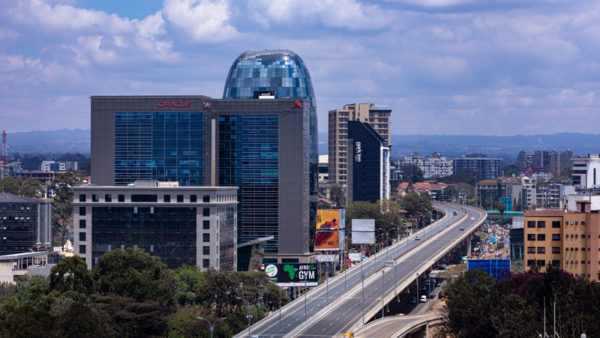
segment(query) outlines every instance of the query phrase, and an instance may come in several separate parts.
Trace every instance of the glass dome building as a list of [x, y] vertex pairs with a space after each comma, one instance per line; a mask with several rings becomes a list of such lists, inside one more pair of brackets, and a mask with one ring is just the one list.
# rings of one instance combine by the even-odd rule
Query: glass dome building
[[310, 99], [313, 105], [316, 103], [310, 75], [301, 58], [293, 52], [288, 50], [267, 50], [263, 51], [247, 51], [243, 53], [233, 62], [226, 81], [223, 98], [244, 99], [258, 98], [259, 93], [273, 90], [275, 98], [297, 98]]
[[[265, 215], [276, 215], [283, 211], [279, 206], [281, 195], [285, 190], [280, 179], [292, 172], [279, 152], [285, 142], [290, 142], [285, 135], [281, 135], [283, 120], [271, 114], [262, 116], [254, 115], [252, 118], [269, 119], [269, 124], [263, 123], [240, 122], [240, 127], [235, 127], [230, 121], [219, 121], [220, 132], [223, 137], [223, 149], [250, 149], [254, 143], [258, 153], [255, 158], [247, 161], [243, 159], [244, 150], [238, 152], [242, 158], [234, 159], [235, 155], [221, 154], [221, 169], [231, 173], [220, 177], [219, 185], [239, 185], [238, 196], [238, 245], [259, 238], [271, 235], [275, 238], [266, 244], [265, 253], [281, 253], [287, 249], [279, 245], [286, 242], [284, 237], [293, 235], [276, 219]], [[302, 190], [307, 190], [309, 198], [310, 220], [295, 221], [287, 226], [308, 226], [309, 232], [307, 239], [306, 248], [312, 251], [312, 242], [316, 220], [318, 168], [318, 152], [316, 102], [310, 75], [302, 59], [290, 50], [264, 50], [262, 51], [246, 51], [236, 58], [229, 71], [223, 94], [223, 99], [257, 99], [267, 97], [277, 99], [304, 99], [310, 101], [310, 106], [303, 109], [308, 118], [308, 126], [301, 123], [296, 126], [302, 131], [303, 152], [309, 163], [306, 169], [298, 179], [302, 184]], [[274, 134], [269, 142], [264, 136]], [[237, 128], [234, 135], [231, 128]], [[269, 154], [263, 149], [269, 149]]]

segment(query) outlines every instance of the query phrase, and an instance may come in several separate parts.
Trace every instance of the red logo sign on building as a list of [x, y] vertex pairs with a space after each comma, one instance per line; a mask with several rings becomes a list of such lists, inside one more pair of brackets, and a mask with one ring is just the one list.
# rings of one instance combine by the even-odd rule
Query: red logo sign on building
[[180, 108], [191, 107], [191, 105], [190, 101], [158, 101], [158, 107], [173, 107]]

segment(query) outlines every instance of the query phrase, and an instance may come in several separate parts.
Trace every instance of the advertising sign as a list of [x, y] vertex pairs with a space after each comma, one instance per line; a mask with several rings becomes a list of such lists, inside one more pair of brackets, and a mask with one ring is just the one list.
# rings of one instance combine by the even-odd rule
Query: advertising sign
[[318, 254], [320, 255], [316, 255], [315, 257], [318, 262], [335, 262], [339, 261], [339, 255], [335, 254]]
[[338, 230], [342, 221], [341, 212], [344, 210], [335, 209], [333, 210], [317, 210], [317, 216], [316, 229], [317, 231], [332, 230]]
[[353, 262], [360, 262], [361, 258], [361, 253], [349, 253], [348, 255], [349, 259]]
[[340, 250], [340, 234], [336, 230], [331, 232], [316, 232], [315, 236], [315, 240], [314, 251], [321, 251]]
[[373, 219], [352, 219], [352, 231], [369, 231], [374, 232], [375, 230], [375, 220]]
[[286, 264], [270, 264], [265, 267], [265, 272], [272, 282], [277, 283], [280, 287], [303, 286], [318, 286], [318, 280], [317, 265], [313, 263], [288, 263]]
[[506, 277], [509, 275], [511, 268], [511, 260], [500, 260], [490, 259], [488, 260], [468, 260], [468, 270], [481, 269], [483, 270], [491, 276], [495, 278]]

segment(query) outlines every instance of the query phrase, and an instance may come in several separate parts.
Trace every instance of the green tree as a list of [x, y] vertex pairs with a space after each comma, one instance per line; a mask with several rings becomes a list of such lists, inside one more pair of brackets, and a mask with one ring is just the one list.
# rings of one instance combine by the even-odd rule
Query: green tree
[[502, 216], [506, 208], [506, 204], [500, 201], [495, 201], [494, 204], [495, 210], [496, 208], [499, 212]]
[[22, 181], [20, 186], [19, 195], [27, 197], [36, 198], [42, 197], [45, 195], [45, 191], [43, 185], [38, 181], [31, 178], [27, 178], [26, 180]]
[[424, 215], [432, 211], [433, 207], [431, 200], [428, 194], [425, 193], [419, 194], [415, 192], [410, 192], [412, 193], [408, 193], [401, 198], [400, 204], [406, 211], [407, 215], [413, 218]]
[[55, 319], [47, 310], [28, 304], [21, 304], [9, 315], [2, 329], [2, 337], [12, 338], [41, 337], [51, 337], [56, 335], [56, 324]]
[[11, 176], [8, 176], [4, 177], [0, 182], [0, 187], [2, 190], [2, 192], [10, 193], [15, 195], [19, 195], [21, 188], [21, 179], [15, 178]]
[[64, 238], [66, 234], [72, 233], [72, 224], [73, 220], [72, 216], [73, 210], [72, 204], [73, 196], [73, 192], [72, 187], [80, 183], [81, 180], [80, 173], [72, 172], [67, 172], [65, 173], [57, 174], [54, 181], [52, 183], [51, 187], [55, 194], [53, 201], [53, 233], [60, 236], [61, 245], [64, 246], [65, 243]]
[[412, 164], [406, 164], [401, 166], [400, 165], [399, 169], [402, 173], [402, 175], [403, 181], [412, 183], [424, 181], [423, 173], [419, 166]]
[[51, 269], [50, 278], [50, 290], [53, 290], [61, 292], [69, 291], [74, 291], [85, 294], [89, 294], [94, 290], [93, 281], [87, 268], [87, 265], [80, 256], [74, 256], [65, 258]]
[[346, 191], [344, 187], [340, 184], [336, 183], [331, 187], [330, 192], [330, 199], [335, 206], [339, 207], [344, 207], [346, 204]]
[[132, 298], [139, 302], [150, 301], [157, 301], [162, 306], [168, 309], [172, 309], [174, 305], [175, 281], [173, 274], [160, 259], [147, 253], [142, 249], [128, 248], [124, 250], [117, 249], [106, 253], [98, 260], [92, 271], [92, 277], [99, 293], [104, 295], [111, 294], [119, 296]]

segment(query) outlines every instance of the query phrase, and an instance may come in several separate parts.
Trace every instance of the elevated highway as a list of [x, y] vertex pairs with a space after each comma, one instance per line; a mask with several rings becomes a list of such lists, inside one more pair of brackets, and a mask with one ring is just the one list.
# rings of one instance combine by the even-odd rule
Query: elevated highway
[[[356, 330], [376, 314], [401, 291], [405, 289], [449, 252], [461, 243], [486, 220], [486, 212], [477, 208], [446, 204], [435, 204], [435, 208], [445, 212], [445, 216], [431, 225], [406, 238], [353, 267], [315, 288], [266, 318], [251, 326], [250, 335], [259, 337], [340, 336], [347, 332]], [[250, 334], [246, 329], [235, 337], [246, 337]]]

